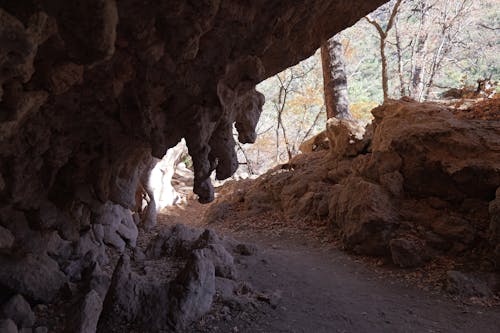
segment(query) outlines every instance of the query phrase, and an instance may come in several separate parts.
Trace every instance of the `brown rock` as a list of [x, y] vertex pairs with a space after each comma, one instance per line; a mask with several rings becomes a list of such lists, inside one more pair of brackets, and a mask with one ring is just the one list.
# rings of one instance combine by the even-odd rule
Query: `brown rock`
[[426, 254], [425, 245], [422, 241], [418, 239], [405, 237], [406, 238], [398, 238], [391, 240], [389, 244], [392, 258], [393, 262], [397, 265], [403, 268], [407, 268], [418, 267], [424, 264], [427, 258]]

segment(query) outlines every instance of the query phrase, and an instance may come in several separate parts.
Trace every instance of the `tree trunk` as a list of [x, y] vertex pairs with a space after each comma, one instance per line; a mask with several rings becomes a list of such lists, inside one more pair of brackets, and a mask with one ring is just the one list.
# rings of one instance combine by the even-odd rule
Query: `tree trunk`
[[389, 96], [389, 91], [388, 93], [389, 88], [388, 79], [387, 66], [388, 68], [387, 62], [387, 58], [385, 52], [385, 41], [386, 41], [385, 37], [381, 38], [380, 39], [380, 49], [382, 68], [382, 77], [383, 99], [385, 103], [388, 100]]
[[347, 78], [345, 68], [345, 63], [343, 55], [343, 49], [339, 36], [334, 36], [323, 44], [321, 47], [321, 54], [323, 74], [325, 105], [326, 107], [327, 119], [334, 117], [345, 119], [352, 119], [349, 109], [347, 82]]
[[403, 54], [401, 42], [401, 38], [398, 27], [398, 21], [397, 16], [394, 23], [396, 42], [396, 46], [398, 62], [398, 73], [400, 85], [400, 98], [406, 96], [406, 93], [404, 76], [403, 71], [404, 73], [403, 58]]

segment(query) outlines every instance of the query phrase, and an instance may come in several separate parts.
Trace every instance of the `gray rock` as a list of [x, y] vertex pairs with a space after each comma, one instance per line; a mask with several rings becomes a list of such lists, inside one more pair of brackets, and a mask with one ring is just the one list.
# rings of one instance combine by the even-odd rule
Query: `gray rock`
[[52, 231], [47, 234], [46, 238], [47, 244], [47, 253], [52, 257], [63, 259], [68, 259], [71, 255], [73, 251], [73, 246], [72, 242], [62, 239], [56, 231]]
[[0, 319], [0, 332], [3, 333], [18, 333], [18, 330], [16, 324], [10, 319]]
[[136, 242], [138, 235], [138, 231], [137, 226], [134, 222], [130, 211], [126, 211], [125, 213], [124, 211], [124, 217], [121, 222], [117, 229], [117, 233], [132, 247], [136, 247]]
[[35, 315], [31, 309], [30, 305], [21, 295], [17, 294], [9, 299], [6, 303], [2, 306], [1, 311], [2, 316], [6, 318], [10, 318], [16, 323], [18, 327], [32, 327], [35, 322]]
[[74, 322], [75, 326], [74, 332], [83, 333], [92, 332], [96, 332], [99, 317], [102, 311], [103, 303], [102, 299], [99, 295], [95, 290], [91, 290], [85, 297], [81, 305], [79, 310], [78, 315]]
[[225, 278], [220, 277], [216, 277], [215, 282], [215, 286], [217, 294], [224, 300], [226, 300], [230, 299], [234, 297], [234, 293], [237, 287], [237, 283], [233, 280]]
[[232, 279], [237, 279], [237, 274], [236, 269], [234, 265], [234, 258], [222, 245], [218, 244], [211, 244], [204, 249], [204, 253], [207, 259], [211, 260], [214, 266], [215, 270], [215, 276], [222, 277]]
[[105, 298], [102, 315], [99, 321], [100, 325], [112, 325], [117, 321], [127, 323], [134, 322], [135, 325], [143, 328], [148, 331], [157, 331], [164, 330], [168, 325], [167, 321], [168, 319], [167, 314], [169, 310], [171, 299], [169, 296], [169, 282], [157, 276], [149, 274], [146, 269], [146, 276], [141, 269], [141, 274], [136, 273], [133, 268], [127, 255], [123, 255], [118, 264], [111, 280], [111, 284]]
[[180, 328], [184, 327], [190, 322], [198, 318], [210, 310], [215, 292], [215, 270], [214, 265], [211, 260], [207, 258], [206, 250], [195, 250], [192, 256], [177, 278], [172, 287], [173, 302], [169, 317], [175, 327]]
[[202, 232], [200, 230], [189, 228], [182, 224], [178, 224], [169, 229], [162, 230], [156, 238], [151, 241], [146, 251], [146, 255], [151, 258], [158, 258], [164, 255], [171, 255], [185, 257], [189, 255], [195, 242], [199, 239]]
[[104, 300], [111, 283], [111, 278], [101, 269], [99, 264], [97, 263], [96, 263], [94, 268], [90, 282], [90, 288], [96, 291], [99, 295], [102, 300]]
[[493, 293], [489, 286], [487, 282], [472, 274], [467, 274], [462, 272], [456, 271], [447, 271], [447, 277], [446, 290], [452, 294], [458, 295], [466, 297], [489, 297], [493, 296]]
[[41, 326], [36, 328], [32, 331], [35, 333], [48, 333], [48, 328], [46, 327]]
[[64, 284], [66, 280], [65, 276], [59, 269], [57, 262], [45, 255], [35, 255], [29, 254], [24, 257], [20, 258], [9, 257], [0, 255], [0, 284], [17, 293], [19, 293], [33, 300], [48, 303], [56, 296], [59, 290]]
[[46, 201], [45, 201], [41, 203], [39, 210], [39, 219], [40, 225], [42, 229], [47, 229], [56, 227], [59, 221], [59, 213], [57, 208], [53, 203]]
[[0, 227], [0, 250], [8, 250], [13, 246], [15, 238], [13, 234], [7, 229], [1, 226]]
[[126, 242], [117, 234], [115, 226], [105, 225], [103, 226], [104, 232], [104, 242], [108, 245], [110, 245], [117, 249], [120, 253], [124, 251], [126, 246]]

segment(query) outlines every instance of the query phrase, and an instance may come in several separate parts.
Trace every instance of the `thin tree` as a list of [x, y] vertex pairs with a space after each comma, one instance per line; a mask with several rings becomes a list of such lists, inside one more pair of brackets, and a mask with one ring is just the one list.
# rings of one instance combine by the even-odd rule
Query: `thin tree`
[[321, 55], [323, 75], [325, 106], [326, 106], [327, 119], [335, 117], [345, 119], [353, 119], [349, 109], [347, 82], [347, 77], [345, 68], [345, 64], [343, 48], [339, 35], [336, 35], [322, 44], [321, 49]]
[[387, 59], [385, 51], [386, 42], [389, 32], [392, 28], [394, 24], [395, 18], [398, 12], [399, 7], [402, 1], [403, 0], [397, 0], [394, 5], [390, 14], [389, 20], [385, 28], [385, 29], [374, 19], [368, 14], [365, 18], [369, 23], [375, 27], [379, 35], [380, 47], [380, 51], [382, 66], [382, 82], [384, 102], [388, 100], [389, 96], [388, 92], [389, 88], [388, 81], [388, 74], [387, 67], [388, 69]]

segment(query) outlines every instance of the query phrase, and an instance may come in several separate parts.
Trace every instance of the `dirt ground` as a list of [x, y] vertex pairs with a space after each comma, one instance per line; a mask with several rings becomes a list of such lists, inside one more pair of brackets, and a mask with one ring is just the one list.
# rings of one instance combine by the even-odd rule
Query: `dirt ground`
[[[190, 200], [187, 206], [174, 208], [159, 216], [159, 228], [181, 222], [194, 227], [208, 227], [216, 230], [219, 234], [255, 244], [258, 249], [255, 255], [237, 259], [237, 266], [241, 280], [247, 281], [252, 289], [259, 291], [264, 296], [257, 302], [251, 302], [249, 306], [236, 311], [215, 303], [214, 309], [188, 330], [192, 332], [381, 332], [500, 332], [500, 307], [493, 302], [474, 299], [463, 299], [453, 298], [443, 292], [439, 281], [426, 271], [396, 269], [376, 260], [348, 255], [337, 248], [335, 240], [325, 225], [309, 226], [298, 223], [294, 225], [280, 221], [280, 217], [264, 215], [254, 220], [235, 220], [229, 217], [223, 222], [204, 225], [203, 216], [208, 206]], [[434, 263], [436, 270], [446, 270], [446, 262]]]

